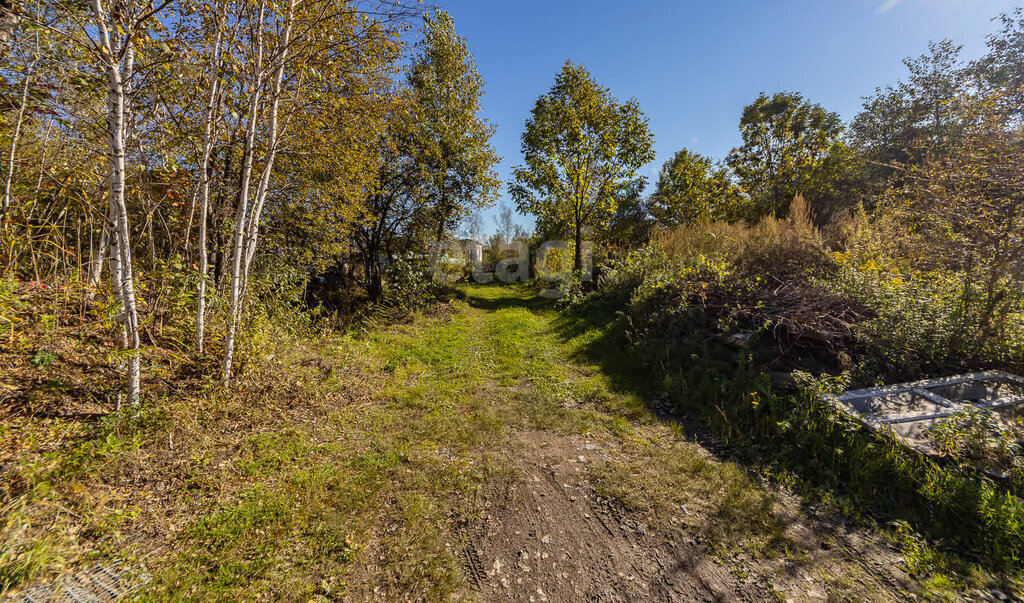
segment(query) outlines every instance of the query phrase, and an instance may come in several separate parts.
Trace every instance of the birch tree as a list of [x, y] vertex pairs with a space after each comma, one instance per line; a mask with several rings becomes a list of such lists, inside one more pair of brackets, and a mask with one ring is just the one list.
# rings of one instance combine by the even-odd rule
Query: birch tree
[[[252, 26], [247, 63], [249, 67], [248, 99], [233, 236], [231, 247], [230, 314], [222, 366], [222, 383], [230, 385], [239, 329], [252, 268], [260, 239], [261, 220], [274, 184], [275, 165], [279, 154], [288, 148], [292, 125], [302, 119], [303, 101], [309, 94], [307, 86], [318, 91], [331, 82], [325, 75], [347, 63], [356, 71], [367, 59], [371, 64], [380, 46], [391, 46], [382, 40], [395, 32], [388, 27], [405, 22], [412, 13], [404, 1], [384, 0], [374, 3], [312, 1], [300, 3], [292, 0], [280, 5], [261, 0], [254, 23], [265, 27]], [[360, 102], [358, 98], [346, 98], [350, 102]]]
[[[203, 117], [203, 132], [197, 172], [197, 186], [200, 203], [198, 223], [198, 248], [199, 270], [197, 290], [196, 326], [195, 333], [197, 349], [200, 354], [204, 353], [206, 304], [209, 265], [208, 244], [207, 237], [212, 178], [210, 161], [214, 147], [218, 137], [217, 125], [219, 112], [224, 94], [223, 81], [225, 64], [223, 44], [225, 22], [224, 13], [227, 6], [227, 2], [218, 2], [212, 9], [206, 10], [203, 16], [212, 39], [207, 68], [207, 84]], [[233, 28], [229, 35], [237, 34], [237, 28]]]
[[133, 1], [120, 1], [112, 5], [100, 0], [91, 0], [92, 24], [90, 40], [107, 80], [107, 115], [106, 120], [107, 152], [109, 168], [108, 183], [111, 256], [114, 264], [111, 276], [121, 306], [122, 342], [127, 358], [127, 404], [136, 405], [140, 402], [141, 342], [134, 279], [128, 210], [125, 199], [127, 172], [126, 157], [127, 115], [132, 100], [131, 89], [135, 56], [135, 45], [139, 39], [145, 39], [145, 25], [170, 2], [154, 6], [143, 6]]
[[11, 39], [21, 19], [12, 2], [8, 1], [4, 2], [0, 2], [0, 57], [6, 59], [9, 52], [9, 48], [11, 44]]
[[12, 186], [14, 179], [16, 153], [29, 103], [29, 93], [39, 58], [40, 34], [38, 29], [32, 33], [32, 43], [33, 49], [24, 70], [24, 74], [19, 96], [17, 113], [6, 160], [3, 198], [0, 207], [0, 226], [6, 229], [11, 203]]
[[[230, 315], [222, 365], [222, 381], [227, 386], [231, 380], [238, 325], [241, 315], [243, 284], [243, 259], [247, 254], [245, 246], [247, 233], [253, 220], [249, 195], [255, 150], [255, 143], [266, 76], [265, 60], [267, 34], [264, 25], [268, 1], [261, 0], [256, 18], [248, 24], [253, 30], [252, 56], [250, 64], [251, 89], [246, 121], [241, 170], [235, 215], [235, 224], [231, 254], [232, 262], [230, 285]], [[282, 61], [281, 70], [285, 67]], [[268, 150], [268, 158], [272, 156]], [[289, 5], [294, 7], [294, 1]]]

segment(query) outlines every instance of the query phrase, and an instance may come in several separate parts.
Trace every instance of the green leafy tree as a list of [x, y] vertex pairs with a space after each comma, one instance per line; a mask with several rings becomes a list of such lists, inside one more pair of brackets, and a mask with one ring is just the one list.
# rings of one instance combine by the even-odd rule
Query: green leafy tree
[[616, 193], [616, 201], [617, 209], [602, 237], [602, 241], [606, 243], [610, 254], [615, 251], [624, 252], [640, 247], [649, 241], [650, 230], [653, 224], [650, 206], [650, 200], [644, 196], [644, 191], [647, 185], [647, 179], [643, 176], [624, 183]]
[[[398, 120], [393, 117], [407, 110], [407, 90], [395, 97], [395, 77], [402, 73], [398, 62], [405, 49], [390, 27], [374, 26], [347, 12], [339, 12], [332, 20], [332, 31], [347, 31], [346, 37], [361, 60], [355, 65], [343, 55], [312, 47], [304, 52], [306, 69], [300, 96], [288, 106], [292, 130], [289, 152], [279, 157], [271, 198], [268, 202], [268, 253], [292, 266], [300, 267], [310, 274], [320, 274], [343, 263], [353, 252], [353, 232], [367, 208], [366, 197], [373, 192], [382, 161], [390, 158], [390, 151], [382, 149], [381, 142], [386, 130]], [[329, 38], [321, 41], [333, 45]]]
[[838, 115], [804, 99], [800, 93], [782, 92], [769, 97], [763, 93], [750, 105], [745, 108], [740, 123], [743, 145], [731, 152], [727, 159], [728, 164], [735, 172], [741, 184], [750, 197], [757, 214], [786, 217], [791, 199], [801, 193], [813, 203], [822, 197], [831, 193], [832, 183], [842, 168], [841, 158], [843, 125]]
[[1017, 7], [1012, 13], [1000, 15], [997, 19], [1002, 26], [1000, 30], [986, 39], [988, 53], [972, 66], [982, 83], [981, 87], [997, 102], [995, 107], [1019, 128], [1024, 117], [1024, 8]]
[[608, 89], [601, 87], [584, 67], [567, 61], [558, 75], [551, 90], [538, 99], [522, 135], [522, 150], [526, 166], [516, 167], [510, 189], [520, 211], [534, 214], [545, 228], [571, 232], [574, 240], [574, 269], [582, 270], [582, 234], [586, 226], [604, 230], [617, 211], [619, 187], [634, 178], [638, 169], [654, 159], [653, 140], [646, 117], [634, 99], [622, 104], [614, 98]]
[[877, 89], [875, 95], [866, 99], [863, 111], [855, 117], [851, 125], [851, 138], [854, 144], [874, 166], [873, 177], [878, 180], [886, 180], [897, 166], [920, 165], [929, 153], [942, 152], [957, 140], [962, 127], [958, 106], [960, 99], [968, 96], [969, 79], [960, 58], [961, 47], [948, 40], [929, 44], [929, 52], [919, 57], [903, 59], [908, 71], [907, 78], [896, 85]]
[[428, 197], [431, 201], [433, 219], [436, 223], [436, 240], [442, 240], [445, 234], [475, 209], [484, 207], [492, 202], [501, 185], [493, 168], [499, 159], [490, 143], [495, 128], [480, 116], [483, 81], [464, 39], [456, 33], [452, 17], [444, 11], [438, 11], [432, 16], [426, 16], [424, 23], [424, 39], [418, 44], [419, 52], [409, 71], [408, 78], [421, 121], [417, 144], [417, 160], [422, 169]]
[[716, 165], [707, 157], [683, 148], [664, 164], [660, 172], [656, 190], [650, 200], [650, 212], [662, 225], [672, 227], [702, 219], [735, 221], [743, 216], [745, 199], [733, 182], [726, 166]]
[[380, 134], [377, 144], [380, 160], [375, 180], [362, 201], [362, 210], [354, 226], [353, 241], [363, 263], [364, 285], [371, 301], [379, 301], [384, 293], [384, 268], [388, 262], [404, 252], [411, 251], [416, 243], [426, 238], [422, 230], [428, 218], [420, 169], [414, 159], [413, 142], [417, 128], [415, 113], [416, 109], [407, 94], [398, 94], [387, 113], [387, 122]]
[[[897, 220], [899, 253], [919, 269], [946, 268], [963, 272], [965, 311], [975, 301], [982, 329], [978, 337], [1006, 336], [1004, 330], [1020, 302], [1021, 290], [1018, 279], [1024, 247], [1024, 151], [1017, 131], [1007, 129], [1001, 113], [996, 109], [1003, 99], [995, 95], [965, 99], [964, 123], [970, 124], [955, 147], [950, 148], [948, 153], [930, 158], [921, 165], [906, 168], [901, 186], [889, 188], [880, 214]], [[980, 299], [972, 299], [973, 287], [981, 287]]]

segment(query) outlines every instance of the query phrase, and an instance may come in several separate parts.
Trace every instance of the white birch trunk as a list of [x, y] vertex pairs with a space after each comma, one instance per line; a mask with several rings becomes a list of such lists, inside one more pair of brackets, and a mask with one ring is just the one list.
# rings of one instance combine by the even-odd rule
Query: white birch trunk
[[[268, 112], [267, 151], [250, 212], [236, 227], [233, 255], [231, 298], [232, 311], [223, 369], [225, 385], [230, 383], [235, 340], [247, 290], [249, 270], [258, 242], [260, 221], [268, 192], [274, 164], [279, 144], [279, 110], [282, 93], [284, 72], [288, 61], [296, 0], [290, 0], [287, 14], [275, 57], [274, 72], [270, 96], [271, 105]], [[251, 178], [252, 148], [248, 146], [250, 153], [246, 178]], [[260, 57], [263, 51], [261, 35], [259, 45]], [[243, 187], [248, 188], [248, 182], [243, 179]], [[241, 224], [245, 229], [236, 228]]]
[[264, 48], [263, 23], [266, 6], [265, 0], [260, 5], [257, 22], [256, 57], [253, 76], [252, 95], [248, 112], [245, 139], [243, 146], [242, 161], [232, 249], [232, 270], [230, 284], [231, 315], [225, 340], [225, 352], [222, 364], [222, 380], [225, 386], [230, 384], [231, 379], [238, 323], [240, 316], [240, 304], [242, 281], [243, 244], [248, 213], [250, 180], [251, 181], [255, 137], [263, 83], [263, 56]]
[[295, 5], [295, 0], [290, 0], [289, 9], [279, 46], [278, 60], [272, 88], [268, 130], [268, 150], [260, 181], [256, 191], [252, 216], [249, 222], [245, 244], [245, 255], [243, 277], [247, 286], [249, 271], [257, 246], [261, 216], [268, 192], [274, 164], [278, 150], [279, 132], [279, 111], [285, 68], [288, 58], [291, 31]]
[[[129, 353], [127, 361], [127, 403], [134, 406], [140, 403], [140, 373], [141, 369], [139, 325], [134, 285], [128, 216], [125, 198], [126, 170], [125, 136], [126, 128], [126, 89], [123, 70], [131, 73], [131, 39], [126, 34], [119, 49], [113, 47], [107, 24], [108, 15], [101, 4], [101, 0], [92, 0], [92, 7], [97, 23], [100, 47], [108, 80], [108, 103], [107, 128], [108, 157], [110, 174], [109, 183], [109, 198], [113, 224], [111, 239], [112, 255], [116, 255], [116, 272], [112, 269], [112, 280], [121, 300], [124, 349]], [[124, 52], [124, 58], [119, 60], [114, 51]]]
[[196, 346], [201, 355], [204, 351], [204, 341], [208, 260], [207, 227], [211, 186], [209, 168], [215, 132], [214, 124], [219, 90], [221, 63], [220, 55], [222, 28], [218, 18], [210, 67], [210, 81], [208, 89], [206, 110], [204, 118], [204, 136], [199, 168], [200, 176], [200, 208], [198, 241], [199, 271], [196, 324]]
[[86, 299], [90, 301], [92, 300], [99, 286], [104, 262], [107, 256], [110, 245], [110, 234], [113, 222], [109, 204], [108, 202], [108, 210], [103, 219], [101, 230], [101, 234], [98, 247], [90, 260], [87, 286]]
[[[11, 203], [11, 192], [15, 167], [16, 152], [28, 103], [28, 93], [38, 58], [34, 55], [26, 70], [20, 95], [18, 110], [7, 159], [3, 199], [0, 208], [0, 226], [6, 228], [9, 221], [9, 215]], [[36, 53], [38, 55], [38, 33], [35, 33]]]
[[[115, 233], [115, 208], [113, 204], [109, 204], [106, 220], [107, 224], [106, 228], [111, 232], [108, 234], [107, 249], [110, 253], [106, 257], [109, 263], [109, 269], [111, 282], [111, 286], [115, 299], [121, 300], [122, 290], [121, 286], [122, 280], [121, 259], [118, 243], [119, 239]], [[123, 329], [121, 331], [123, 348], [127, 348], [128, 344], [127, 331]], [[123, 325], [123, 307], [117, 319]], [[105, 259], [101, 256], [101, 262]]]

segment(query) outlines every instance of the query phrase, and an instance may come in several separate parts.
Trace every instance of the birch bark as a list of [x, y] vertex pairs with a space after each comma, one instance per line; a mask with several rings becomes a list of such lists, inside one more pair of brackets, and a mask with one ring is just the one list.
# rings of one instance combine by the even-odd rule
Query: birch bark
[[198, 241], [199, 275], [197, 298], [196, 331], [196, 346], [201, 355], [204, 351], [204, 340], [206, 305], [206, 295], [208, 271], [208, 255], [207, 230], [211, 183], [210, 162], [215, 136], [215, 120], [218, 101], [221, 72], [221, 48], [222, 28], [219, 15], [214, 14], [215, 35], [209, 70], [210, 81], [207, 92], [207, 103], [204, 118], [204, 136], [199, 168], [200, 181], [200, 208]]
[[[28, 93], [38, 58], [34, 55], [26, 70], [20, 95], [18, 110], [7, 159], [3, 199], [0, 208], [0, 226], [7, 228], [11, 203], [11, 192], [15, 167], [15, 162], [17, 146], [20, 139], [21, 131], [28, 102]], [[38, 31], [35, 35], [36, 47], [36, 52], [38, 55]]]
[[108, 27], [108, 15], [100, 0], [92, 0], [91, 5], [96, 20], [100, 51], [108, 81], [107, 150], [110, 174], [109, 183], [109, 199], [112, 217], [111, 249], [112, 255], [116, 254], [117, 274], [112, 269], [112, 278], [122, 306], [121, 320], [124, 346], [127, 356], [127, 403], [134, 406], [140, 403], [140, 375], [141, 369], [139, 325], [133, 274], [128, 216], [125, 198], [126, 168], [125, 140], [126, 136], [126, 84], [124, 76], [131, 73], [133, 57], [131, 35], [119, 35], [121, 43], [115, 45]]
[[231, 381], [238, 322], [240, 318], [240, 302], [242, 286], [242, 274], [243, 242], [245, 234], [249, 205], [249, 191], [251, 179], [255, 140], [264, 76], [263, 60], [264, 50], [264, 17], [266, 9], [266, 0], [261, 0], [256, 23], [256, 55], [254, 63], [252, 91], [247, 118], [245, 138], [243, 147], [232, 249], [232, 270], [230, 284], [231, 313], [225, 343], [225, 351], [222, 363], [222, 381], [226, 387]]
[[[274, 164], [279, 147], [279, 115], [285, 69], [288, 62], [296, 0], [290, 0], [283, 27], [274, 57], [267, 131], [267, 148], [262, 169], [250, 212], [241, 219], [237, 217], [233, 254], [231, 294], [231, 317], [223, 367], [223, 380], [226, 385], [230, 383], [235, 343], [248, 283], [249, 270], [258, 242], [260, 221], [268, 192]], [[251, 176], [252, 148], [247, 144], [249, 152], [247, 170], [243, 169], [244, 176], [241, 188], [247, 193]], [[259, 48], [261, 58], [263, 49], [261, 35]], [[241, 196], [238, 210], [243, 209]]]

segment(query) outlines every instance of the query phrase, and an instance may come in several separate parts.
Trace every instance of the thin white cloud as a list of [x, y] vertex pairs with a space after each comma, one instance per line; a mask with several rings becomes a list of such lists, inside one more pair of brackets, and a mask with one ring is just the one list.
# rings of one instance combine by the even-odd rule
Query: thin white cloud
[[876, 9], [875, 13], [879, 15], [886, 13], [896, 8], [903, 0], [886, 0]]

